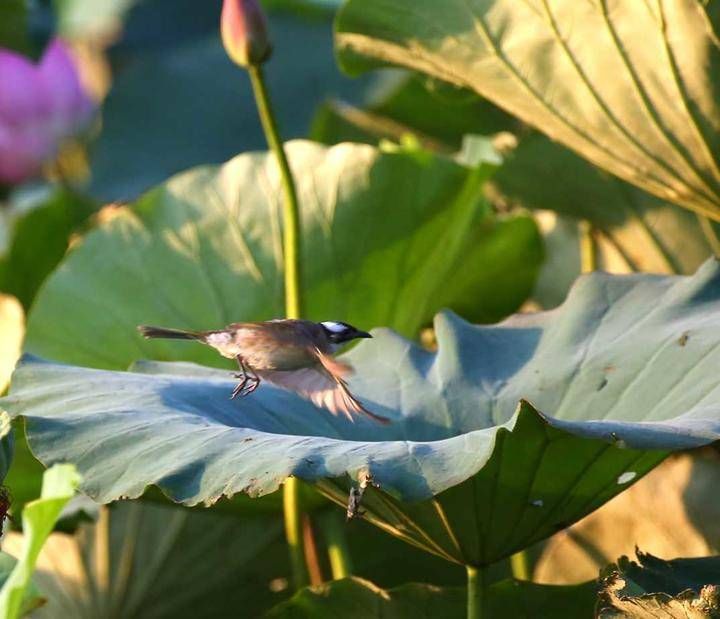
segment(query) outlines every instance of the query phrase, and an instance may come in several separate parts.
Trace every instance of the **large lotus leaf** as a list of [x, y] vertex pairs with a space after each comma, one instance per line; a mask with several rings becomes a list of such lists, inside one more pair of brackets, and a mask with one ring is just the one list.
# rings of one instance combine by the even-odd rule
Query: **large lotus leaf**
[[720, 114], [717, 77], [720, 55], [716, 33], [717, 15], [697, 1], [663, 0], [653, 3], [624, 0], [581, 2], [574, 0], [495, 0], [348, 0], [337, 19], [337, 43], [344, 66], [353, 73], [379, 62], [403, 65], [475, 91], [583, 155], [596, 164], [658, 196], [720, 219], [720, 170], [717, 159], [720, 148]]
[[[224, 165], [199, 168], [180, 175], [146, 194], [134, 207], [110, 210], [101, 226], [80, 243], [41, 289], [29, 317], [27, 349], [44, 357], [93, 366], [125, 369], [134, 360], [151, 357], [222, 365], [221, 357], [202, 346], [143, 340], [135, 330], [142, 323], [201, 329], [217, 328], [238, 320], [268, 319], [283, 314], [279, 180], [272, 154], [243, 154]], [[488, 164], [472, 172], [450, 160], [422, 153], [384, 153], [370, 146], [345, 144], [331, 148], [301, 141], [289, 143], [288, 150], [297, 178], [303, 221], [303, 283], [307, 318], [343, 320], [366, 327], [389, 325], [411, 336], [441, 307], [471, 308], [473, 320], [495, 320], [515, 310], [530, 294], [543, 251], [535, 224], [527, 218], [496, 220], [480, 196], [480, 188], [493, 169]], [[462, 286], [445, 284], [451, 276], [462, 270]]]
[[[441, 617], [448, 619], [465, 617], [467, 610], [466, 589], [459, 587], [446, 588], [416, 583], [405, 584], [390, 590], [384, 590], [361, 578], [346, 578], [299, 591], [289, 601], [281, 603], [270, 611], [267, 616], [278, 619], [330, 619], [342, 616], [348, 619], [401, 619], [409, 617]], [[533, 583], [507, 580], [492, 584], [487, 591], [487, 611], [489, 616], [498, 617], [560, 619], [583, 618], [591, 615], [595, 599], [595, 583], [571, 586], [538, 585]]]
[[350, 387], [374, 410], [393, 419], [388, 427], [361, 420], [354, 424], [321, 411], [292, 394], [266, 385], [240, 402], [227, 398], [234, 382], [226, 372], [180, 363], [144, 363], [131, 372], [93, 370], [26, 358], [14, 375], [10, 395], [1, 403], [14, 416], [25, 415], [31, 450], [47, 465], [63, 460], [76, 463], [84, 477], [83, 490], [104, 503], [122, 496], [138, 497], [150, 483], [158, 486], [172, 499], [189, 504], [208, 502], [240, 491], [258, 495], [274, 491], [289, 474], [315, 481], [323, 492], [342, 505], [346, 500], [345, 474], [355, 480], [370, 472], [381, 489], [367, 488], [364, 501], [365, 518], [408, 542], [453, 561], [487, 565], [566, 526], [595, 509], [657, 464], [669, 451], [708, 444], [720, 436], [720, 379], [717, 372], [720, 312], [720, 263], [710, 260], [694, 277], [596, 274], [580, 278], [563, 306], [550, 312], [517, 316], [497, 326], [472, 326], [449, 314], [439, 315], [435, 324], [439, 351], [430, 352], [388, 330], [375, 330], [375, 339], [356, 347], [348, 356], [358, 369]]

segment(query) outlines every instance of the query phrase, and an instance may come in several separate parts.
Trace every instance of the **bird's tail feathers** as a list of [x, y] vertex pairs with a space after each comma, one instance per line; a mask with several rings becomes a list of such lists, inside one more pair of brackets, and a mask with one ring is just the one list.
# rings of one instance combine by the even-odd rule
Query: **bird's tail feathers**
[[189, 331], [176, 329], [165, 328], [152, 326], [140, 325], [137, 330], [146, 338], [178, 339], [189, 340], [202, 339], [205, 335], [200, 332]]

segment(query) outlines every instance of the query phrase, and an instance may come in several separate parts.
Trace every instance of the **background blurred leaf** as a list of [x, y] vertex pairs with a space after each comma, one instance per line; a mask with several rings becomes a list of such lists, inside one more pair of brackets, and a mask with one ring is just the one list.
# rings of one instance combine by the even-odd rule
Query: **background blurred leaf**
[[664, 617], [670, 619], [681, 619], [709, 617], [717, 617], [720, 610], [720, 557], [712, 557], [666, 561], [637, 550], [637, 563], [624, 556], [619, 559], [617, 564], [609, 567], [603, 580], [597, 607], [597, 616], [602, 619]]
[[[203, 329], [219, 327], [240, 320], [261, 320], [283, 315], [277, 172], [271, 155], [259, 153], [242, 155], [221, 167], [205, 167], [182, 174], [144, 196], [132, 210], [125, 208], [106, 211], [104, 226], [85, 237], [43, 289], [29, 317], [27, 348], [37, 354], [74, 363], [123, 369], [138, 358], [184, 359], [228, 367], [225, 361], [206, 347], [143, 340], [136, 332], [137, 324], [160, 324]], [[480, 188], [492, 171], [492, 165], [471, 170], [427, 153], [382, 153], [369, 146], [346, 144], [330, 149], [308, 142], [293, 142], [288, 149], [296, 172], [304, 223], [304, 257], [305, 317], [342, 320], [362, 326], [389, 325], [411, 336], [430, 319], [441, 303], [469, 310], [471, 320], [493, 320], [514, 310], [530, 294], [541, 253], [539, 236], [531, 221], [495, 221], [480, 196]], [[463, 276], [450, 285], [447, 278], [462, 266]]]
[[[548, 209], [569, 217], [588, 220], [597, 228], [633, 270], [672, 273], [693, 273], [712, 253], [712, 248], [697, 216], [680, 209], [601, 171], [562, 146], [536, 133], [522, 138], [492, 180], [489, 187], [491, 199], [506, 206], [514, 205], [532, 209]], [[608, 266], [602, 260], [597, 268]]]
[[69, 464], [58, 464], [47, 470], [44, 475], [41, 495], [39, 499], [27, 504], [23, 513], [23, 528], [27, 533], [27, 538], [18, 553], [19, 559], [12, 572], [4, 583], [0, 592], [0, 616], [9, 619], [14, 619], [20, 616], [27, 596], [27, 592], [38, 556], [62, 509], [74, 494], [79, 481], [79, 476], [74, 466]]
[[8, 48], [17, 51], [27, 53], [29, 50], [29, 43], [27, 35], [27, 0], [3, 0], [0, 6], [0, 47]]
[[[214, 512], [123, 501], [102, 509], [100, 522], [82, 524], [74, 534], [53, 533], [41, 552], [35, 577], [50, 601], [37, 617], [82, 616], [126, 618], [130, 617], [225, 617], [242, 608], [244, 616], [256, 617], [291, 594], [287, 550], [279, 517], [230, 517]], [[410, 579], [426, 578], [440, 585], [455, 585], [464, 583], [464, 570], [410, 547], [359, 520], [346, 526], [355, 572], [393, 587]], [[7, 549], [14, 552], [23, 545], [22, 533], [10, 532], [4, 540]], [[315, 527], [323, 573], [330, 574], [325, 559], [323, 530]], [[509, 575], [504, 565], [500, 565], [489, 577], [505, 578]]]
[[57, 189], [43, 200], [15, 218], [12, 224], [7, 250], [0, 260], [0, 290], [13, 294], [18, 298], [26, 309], [30, 306], [38, 289], [46, 277], [57, 265], [65, 254], [72, 234], [80, 231], [81, 227], [95, 210], [95, 204], [83, 196], [61, 189]]
[[520, 123], [514, 118], [472, 92], [417, 74], [408, 74], [403, 71], [381, 73], [381, 78], [371, 91], [370, 100], [360, 108], [351, 106], [339, 101], [329, 100], [319, 107], [312, 125], [311, 137], [328, 144], [349, 140], [376, 143], [380, 137], [398, 139], [403, 132], [410, 132], [416, 135], [426, 146], [449, 152], [459, 149], [465, 134], [491, 134], [519, 129]]
[[683, 454], [669, 458], [639, 482], [581, 521], [550, 539], [546, 545], [534, 571], [533, 579], [538, 582], [557, 584], [577, 583], [597, 576], [599, 570], [619, 556], [632, 553], [636, 546], [657, 556], [672, 557], [693, 557], [713, 554], [720, 539], [717, 515], [720, 511], [720, 498], [713, 490], [720, 482], [720, 460], [709, 450], [695, 456]]
[[9, 382], [11, 374], [20, 355], [25, 328], [24, 312], [19, 302], [12, 296], [0, 294], [0, 341], [3, 345], [0, 349], [0, 393], [4, 392]]
[[[137, 502], [121, 502], [109, 508], [103, 508], [97, 523], [82, 523], [75, 534], [52, 533], [40, 554], [35, 578], [48, 600], [47, 606], [37, 613], [37, 617], [77, 617], [90, 616], [99, 618], [162, 617], [216, 617], [232, 615], [241, 607], [245, 616], [258, 617], [264, 610], [285, 597], [282, 582], [273, 585], [272, 580], [285, 577], [286, 549], [282, 539], [282, 527], [279, 517], [238, 519], [201, 510], [190, 510]], [[25, 540], [24, 534], [10, 532], [4, 544], [10, 553], [18, 552]]]
[[[272, 609], [266, 616], [279, 619], [304, 618], [333, 618], [342, 616], [348, 619], [403, 619], [409, 617], [442, 617], [446, 619], [466, 617], [466, 590], [460, 587], [447, 588], [415, 583], [405, 584], [390, 590], [384, 590], [362, 578], [347, 578], [319, 586], [306, 588], [297, 593], [289, 600]], [[556, 587], [509, 580], [492, 584], [488, 589], [488, 616], [496, 617], [564, 619], [583, 618], [591, 615], [595, 600], [595, 582], [578, 586]]]
[[440, 3], [430, 0], [349, 0], [338, 14], [336, 39], [342, 65], [353, 73], [381, 62], [402, 65], [474, 90], [598, 165], [660, 197], [720, 219], [720, 169], [718, 162], [720, 116], [717, 75], [720, 53], [710, 18], [700, 2], [660, 2], [653, 6], [633, 0], [616, 1], [610, 11], [605, 3], [579, 3], [575, 1], [533, 2], [462, 0]]
[[108, 35], [121, 29], [123, 17], [132, 6], [140, 2], [142, 0], [52, 0], [53, 7], [57, 22], [56, 27], [59, 34], [64, 37], [71, 38], [89, 38]]

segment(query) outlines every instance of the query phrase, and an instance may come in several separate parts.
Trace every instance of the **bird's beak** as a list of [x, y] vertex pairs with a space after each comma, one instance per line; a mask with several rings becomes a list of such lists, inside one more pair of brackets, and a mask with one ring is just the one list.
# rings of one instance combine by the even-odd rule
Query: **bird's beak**
[[355, 337], [358, 338], [371, 338], [373, 337], [370, 333], [359, 330], [355, 332]]

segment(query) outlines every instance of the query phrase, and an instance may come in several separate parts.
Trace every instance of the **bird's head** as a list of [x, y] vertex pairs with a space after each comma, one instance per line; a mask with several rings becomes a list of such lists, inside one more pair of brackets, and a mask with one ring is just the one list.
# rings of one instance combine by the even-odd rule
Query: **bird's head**
[[359, 338], [371, 338], [372, 335], [364, 331], [359, 330], [351, 325], [343, 322], [329, 321], [319, 323], [327, 335], [329, 340], [334, 344], [341, 344]]

